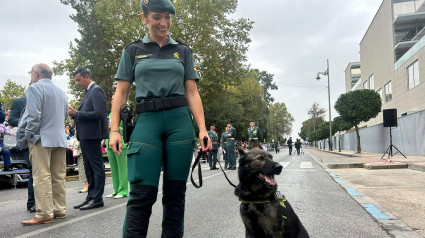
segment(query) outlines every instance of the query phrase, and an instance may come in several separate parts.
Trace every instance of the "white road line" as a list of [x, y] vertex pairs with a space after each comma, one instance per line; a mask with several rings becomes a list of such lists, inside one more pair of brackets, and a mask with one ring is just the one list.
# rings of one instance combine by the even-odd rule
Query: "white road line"
[[[35, 236], [42, 233], [68, 225], [85, 219], [105, 213], [118, 208], [124, 207], [128, 204], [127, 203], [123, 203], [105, 209], [82, 216], [63, 222], [41, 229], [16, 237], [17, 238], [25, 238]], [[222, 173], [220, 170], [220, 173], [219, 173], [206, 177], [203, 178], [204, 180], [209, 178], [214, 177]], [[162, 194], [162, 191], [158, 191], [158, 194]], [[190, 181], [187, 185], [188, 185], [192, 184], [191, 183]], [[198, 179], [194, 181], [198, 182]]]
[[291, 163], [289, 162], [280, 162], [280, 163], [283, 167], [284, 168], [285, 168]]
[[301, 162], [300, 167], [300, 168], [304, 168], [302, 169], [307, 168], [314, 168], [311, 162]]
[[31, 237], [47, 231], [51, 230], [70, 224], [80, 221], [84, 219], [99, 215], [101, 214], [115, 209], [118, 208], [126, 206], [127, 203], [123, 203], [95, 212], [70, 220], [41, 229], [28, 233], [18, 237], [16, 238], [22, 238]]

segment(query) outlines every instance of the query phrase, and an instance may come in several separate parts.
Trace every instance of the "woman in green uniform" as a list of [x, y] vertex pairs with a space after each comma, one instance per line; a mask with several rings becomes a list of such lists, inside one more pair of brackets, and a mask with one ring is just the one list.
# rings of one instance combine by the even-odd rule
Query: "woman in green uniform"
[[[110, 166], [112, 178], [113, 190], [112, 194], [105, 196], [108, 198], [112, 198], [117, 199], [127, 197], [128, 193], [128, 185], [127, 162], [127, 144], [123, 143], [122, 147], [122, 151], [121, 155], [115, 154], [112, 149], [109, 145], [109, 138], [106, 141], [106, 149]], [[120, 133], [123, 131], [122, 125], [122, 121], [119, 126]], [[112, 96], [112, 103], [114, 100], [114, 96]], [[109, 122], [111, 119], [111, 115], [109, 115]], [[111, 133], [109, 130], [109, 134]], [[109, 129], [110, 131], [110, 124]]]
[[[202, 104], [196, 85], [199, 78], [194, 65], [192, 52], [188, 47], [173, 40], [169, 34], [171, 23], [171, 14], [175, 14], [175, 8], [169, 0], [142, 0], [142, 18], [150, 32], [141, 40], [132, 43], [124, 48], [116, 76], [118, 81], [112, 108], [111, 134], [109, 143], [115, 153], [120, 154], [122, 150], [122, 141], [119, 129], [119, 109], [127, 100], [131, 84], [136, 82], [136, 111], [138, 119], [129, 143], [128, 154], [128, 177], [130, 184], [130, 191], [123, 231], [123, 237], [146, 237], [152, 205], [156, 202], [161, 166], [163, 166], [163, 196], [162, 200], [163, 210], [162, 237], [182, 237], [186, 184], [192, 159], [195, 137], [195, 133], [192, 121], [192, 115], [200, 130], [199, 138], [209, 137], [206, 129]], [[201, 142], [203, 150], [211, 149], [211, 139], [206, 146]]]

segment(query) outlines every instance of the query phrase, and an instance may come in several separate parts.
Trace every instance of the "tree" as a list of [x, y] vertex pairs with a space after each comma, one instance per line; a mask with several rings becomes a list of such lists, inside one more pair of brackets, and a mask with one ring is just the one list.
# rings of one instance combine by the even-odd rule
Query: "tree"
[[357, 153], [361, 153], [361, 148], [360, 137], [358, 129], [358, 125], [362, 122], [366, 122], [371, 119], [376, 117], [379, 113], [381, 111], [382, 103], [380, 95], [373, 90], [363, 89], [353, 91], [340, 95], [335, 104], [335, 108], [344, 120], [351, 123], [355, 127], [357, 136]]
[[243, 127], [240, 134], [238, 133], [243, 139], [248, 140], [248, 135], [247, 128], [251, 120], [255, 121], [260, 128], [260, 129], [264, 129], [265, 123], [263, 124], [267, 119], [266, 114], [266, 102], [261, 99], [264, 89], [257, 80], [253, 77], [248, 75], [236, 88], [237, 92], [234, 92], [235, 95], [243, 109], [243, 113], [241, 117], [241, 122], [243, 123]]
[[332, 132], [339, 132], [339, 152], [341, 152], [341, 131], [345, 131], [350, 129], [351, 127], [352, 129], [352, 125], [351, 123], [346, 121], [340, 116], [336, 117], [335, 117], [332, 123]]
[[310, 134], [314, 131], [315, 127], [315, 125], [313, 124], [320, 125], [324, 122], [323, 116], [321, 117], [319, 117], [314, 120], [313, 119], [315, 118], [311, 118], [307, 120], [302, 123], [302, 126], [298, 135], [305, 141], [308, 136], [309, 140], [307, 141], [315, 141], [313, 140], [312, 140]]
[[2, 103], [3, 109], [8, 108], [10, 108], [13, 100], [17, 98], [22, 97], [26, 95], [26, 87], [23, 86], [16, 83], [9, 79], [8, 79], [4, 87], [0, 92], [0, 98]]
[[270, 105], [270, 104], [274, 102], [274, 98], [271, 95], [271, 90], [277, 90], [278, 88], [277, 84], [273, 81], [274, 74], [270, 74], [265, 71], [260, 71], [257, 69], [253, 69], [249, 71], [254, 74], [257, 80], [262, 86], [264, 90], [263, 92], [262, 99], [265, 101], [267, 109]]
[[[328, 139], [329, 145], [332, 143], [329, 140], [329, 138], [335, 134], [335, 131], [332, 131], [332, 133], [334, 134], [330, 135], [329, 126], [329, 122], [327, 121], [323, 121], [325, 122], [321, 123], [317, 131], [318, 131], [318, 140], [321, 140]], [[325, 150], [325, 146], [324, 144], [324, 148]]]
[[292, 131], [292, 124], [294, 120], [292, 116], [287, 110], [285, 103], [281, 103], [277, 102], [279, 103], [274, 103], [270, 105], [270, 108], [268, 126], [270, 136], [276, 141], [279, 136], [282, 137], [285, 135], [289, 135]]
[[[71, 42], [69, 46], [69, 58], [59, 62], [55, 61], [54, 73], [60, 75], [66, 73], [70, 79], [69, 81], [70, 93], [76, 97], [77, 101], [81, 100], [84, 92], [76, 85], [72, 75], [75, 70], [82, 67], [86, 67], [90, 70], [92, 79], [104, 90], [108, 99], [110, 99], [115, 89], [114, 84], [117, 69], [122, 50], [126, 45], [138, 39], [147, 31], [140, 26], [141, 19], [139, 14], [141, 10], [139, 0], [120, 1], [110, 0], [61, 0], [62, 3], [70, 6], [77, 12], [69, 17], [78, 24], [78, 31], [81, 35], [80, 39], [74, 39], [74, 43]], [[108, 100], [108, 108], [110, 108], [110, 100]]]
[[[236, 11], [237, 0], [180, 0], [174, 1], [177, 14], [171, 29], [172, 37], [190, 46], [194, 54], [194, 60], [201, 78], [198, 84], [199, 91], [203, 101], [204, 107], [215, 106], [215, 101], [223, 98], [223, 93], [227, 93], [227, 88], [239, 85], [243, 80], [248, 70], [245, 64], [249, 41], [249, 32], [252, 28], [253, 22], [247, 19], [241, 19], [229, 18], [230, 14]], [[82, 92], [75, 84], [72, 74], [78, 67], [87, 67], [91, 72], [93, 80], [103, 88], [108, 98], [111, 98], [114, 88], [115, 75], [123, 48], [128, 44], [143, 37], [148, 31], [143, 25], [139, 14], [141, 10], [139, 0], [60, 0], [64, 4], [70, 6], [77, 12], [70, 17], [77, 23], [81, 37], [70, 44], [69, 54], [70, 58], [55, 63], [55, 74], [67, 74], [70, 78], [69, 85], [72, 93], [78, 100], [82, 98]], [[227, 115], [213, 107], [212, 111], [217, 111], [218, 119]], [[185, 26], [181, 28], [175, 23], [181, 19]], [[134, 86], [131, 94], [134, 104]]]
[[321, 124], [321, 122], [320, 121], [316, 121], [316, 119], [322, 119], [322, 123], [324, 119], [324, 115], [326, 112], [326, 110], [322, 108], [320, 108], [320, 106], [316, 101], [312, 106], [310, 110], [308, 111], [308, 115], [312, 115], [311, 116], [313, 120], [313, 128], [315, 131], [316, 126]]
[[[310, 110], [308, 111], [308, 115], [311, 115], [312, 120], [313, 124], [313, 130], [316, 130], [317, 125], [321, 125], [321, 124], [324, 120], [324, 115], [326, 111], [325, 109], [321, 108], [317, 102], [314, 102]], [[314, 140], [315, 142], [315, 146], [317, 146], [316, 144], [316, 140]]]

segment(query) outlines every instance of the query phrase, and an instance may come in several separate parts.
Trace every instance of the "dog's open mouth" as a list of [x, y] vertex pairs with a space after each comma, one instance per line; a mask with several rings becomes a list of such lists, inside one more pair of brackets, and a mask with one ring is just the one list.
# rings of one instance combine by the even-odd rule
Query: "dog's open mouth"
[[277, 185], [277, 183], [274, 179], [274, 175], [267, 175], [259, 174], [259, 178], [265, 182], [266, 186], [271, 187], [273, 187]]

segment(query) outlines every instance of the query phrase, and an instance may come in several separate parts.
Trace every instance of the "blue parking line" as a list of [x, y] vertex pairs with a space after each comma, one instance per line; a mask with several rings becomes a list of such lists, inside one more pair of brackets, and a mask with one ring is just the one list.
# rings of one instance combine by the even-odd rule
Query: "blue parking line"
[[364, 204], [362, 205], [374, 218], [379, 219], [384, 219], [386, 220], [390, 218], [383, 213], [377, 208], [374, 205], [370, 204]]
[[337, 176], [333, 173], [329, 172], [329, 174], [330, 176], [334, 177]]
[[341, 179], [335, 179], [336, 182], [340, 184], [345, 184], [345, 181]]
[[360, 195], [355, 189], [351, 188], [346, 188], [346, 190], [349, 194], [353, 196], [357, 196]]

